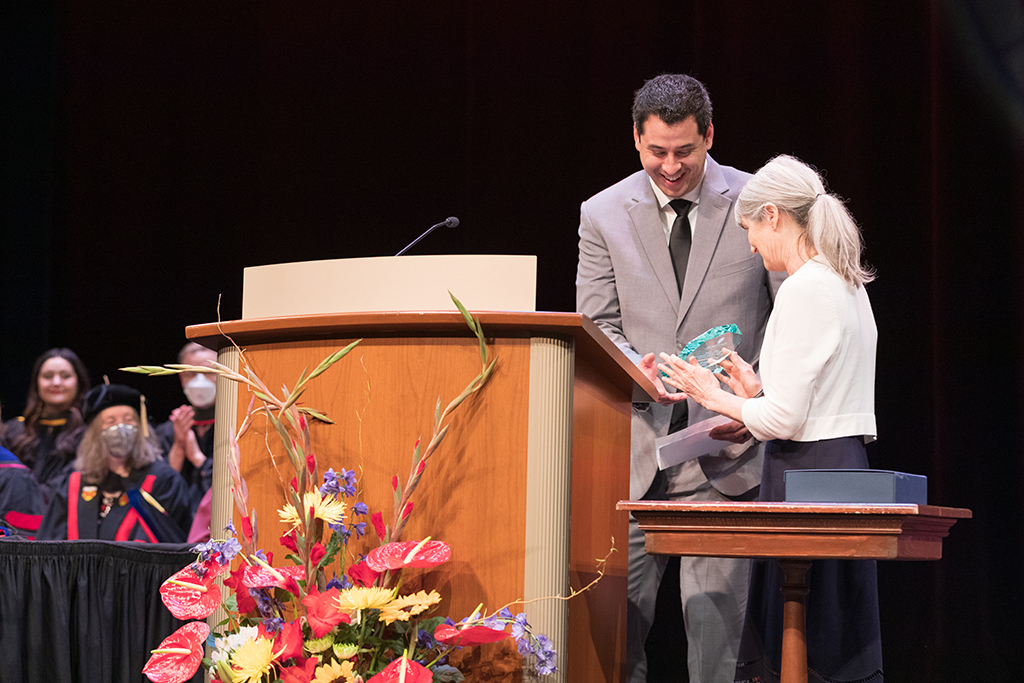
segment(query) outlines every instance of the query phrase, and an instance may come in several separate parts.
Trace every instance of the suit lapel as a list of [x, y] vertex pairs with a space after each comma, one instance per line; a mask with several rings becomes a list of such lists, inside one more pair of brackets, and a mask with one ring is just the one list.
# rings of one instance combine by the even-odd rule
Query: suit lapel
[[668, 299], [672, 307], [677, 307], [679, 302], [678, 289], [674, 269], [668, 247], [657, 201], [651, 189], [647, 174], [638, 175], [640, 181], [634, 192], [634, 204], [628, 210], [635, 238], [647, 259], [663, 293]]
[[724, 227], [727, 221], [732, 202], [725, 194], [728, 187], [719, 167], [709, 155], [706, 162], [705, 175], [698, 206], [697, 226], [694, 233], [680, 305], [677, 326], [681, 325], [705, 279]]

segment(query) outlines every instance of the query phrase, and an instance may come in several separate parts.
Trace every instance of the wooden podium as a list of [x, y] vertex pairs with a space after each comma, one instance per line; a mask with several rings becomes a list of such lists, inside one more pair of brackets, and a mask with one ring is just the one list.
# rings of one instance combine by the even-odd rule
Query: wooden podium
[[[435, 538], [451, 544], [452, 561], [424, 574], [421, 587], [442, 592], [441, 612], [457, 620], [470, 615], [480, 602], [491, 612], [514, 600], [566, 594], [597, 577], [598, 563], [616, 545], [597, 587], [569, 601], [547, 600], [524, 608], [533, 627], [552, 638], [559, 653], [559, 681], [620, 681], [625, 649], [627, 518], [614, 510], [615, 502], [628, 497], [631, 400], [649, 400], [654, 387], [588, 318], [575, 313], [476, 312], [498, 364], [489, 384], [454, 413], [449, 434], [427, 468], [416, 495], [405, 539]], [[450, 402], [480, 370], [479, 345], [459, 313], [450, 311], [317, 314], [242, 320], [188, 327], [186, 336], [217, 351], [220, 363], [238, 369], [238, 351], [223, 334], [230, 336], [268, 386], [293, 385], [304, 368], [312, 369], [326, 356], [356, 339], [364, 340], [345, 358], [316, 380], [302, 402], [326, 413], [337, 424], [312, 426], [312, 438], [321, 473], [329, 467], [355, 469], [362, 499], [389, 522], [393, 514], [392, 476], [406, 483], [416, 440], [430, 437], [436, 401]], [[276, 512], [284, 496], [266, 444], [287, 468], [264, 421], [259, 419], [241, 443], [243, 473], [259, 520], [260, 546], [284, 558], [276, 539], [285, 531]], [[217, 397], [213, 529], [220, 529], [233, 513], [225, 461], [227, 429], [238, 425], [251, 399], [245, 389], [219, 378]]]

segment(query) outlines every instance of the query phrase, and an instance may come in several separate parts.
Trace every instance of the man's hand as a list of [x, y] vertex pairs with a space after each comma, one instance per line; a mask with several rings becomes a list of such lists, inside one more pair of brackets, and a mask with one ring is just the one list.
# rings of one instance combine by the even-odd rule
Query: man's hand
[[743, 423], [736, 421], [731, 422], [714, 428], [707, 434], [713, 439], [739, 444], [744, 442], [752, 436]]
[[655, 353], [649, 353], [643, 357], [637, 366], [654, 385], [658, 393], [658, 403], [665, 405], [672, 405], [684, 401], [688, 396], [682, 392], [672, 394], [668, 393], [662, 381], [655, 357]]

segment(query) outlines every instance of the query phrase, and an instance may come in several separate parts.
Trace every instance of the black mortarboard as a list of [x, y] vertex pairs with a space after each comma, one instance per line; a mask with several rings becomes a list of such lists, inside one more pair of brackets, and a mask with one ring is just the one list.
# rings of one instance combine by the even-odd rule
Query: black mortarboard
[[116, 384], [101, 384], [91, 389], [84, 397], [82, 413], [86, 425], [91, 424], [94, 418], [105, 409], [114, 406], [125, 405], [134, 408], [140, 416], [144, 414], [142, 407], [142, 396], [140, 392], [128, 386]]

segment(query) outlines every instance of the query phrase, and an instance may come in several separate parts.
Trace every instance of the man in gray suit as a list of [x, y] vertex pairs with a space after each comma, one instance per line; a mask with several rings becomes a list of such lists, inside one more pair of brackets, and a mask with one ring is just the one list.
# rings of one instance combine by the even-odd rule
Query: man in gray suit
[[[654, 439], [713, 416], [695, 402], [670, 395], [657, 377], [656, 353], [678, 353], [687, 342], [715, 326], [733, 323], [743, 332], [736, 351], [755, 366], [779, 277], [770, 278], [759, 255], [752, 254], [744, 231], [733, 221], [733, 203], [750, 175], [715, 162], [708, 154], [713, 142], [712, 107], [704, 85], [687, 75], [663, 75], [647, 81], [637, 93], [633, 104], [634, 140], [644, 168], [591, 198], [581, 205], [577, 309], [590, 317], [654, 382], [659, 391], [659, 403], [633, 405], [630, 495], [632, 499], [715, 501], [755, 499], [760, 480], [763, 451], [739, 422], [719, 427], [714, 435], [723, 441], [723, 450], [659, 472], [655, 454]], [[683, 557], [680, 561], [681, 600], [688, 641], [688, 665], [691, 682], [733, 681], [747, 593], [749, 560]], [[648, 675], [644, 644], [653, 620], [656, 598], [667, 558], [645, 555], [642, 534], [631, 518], [629, 543], [628, 680], [642, 683]]]

